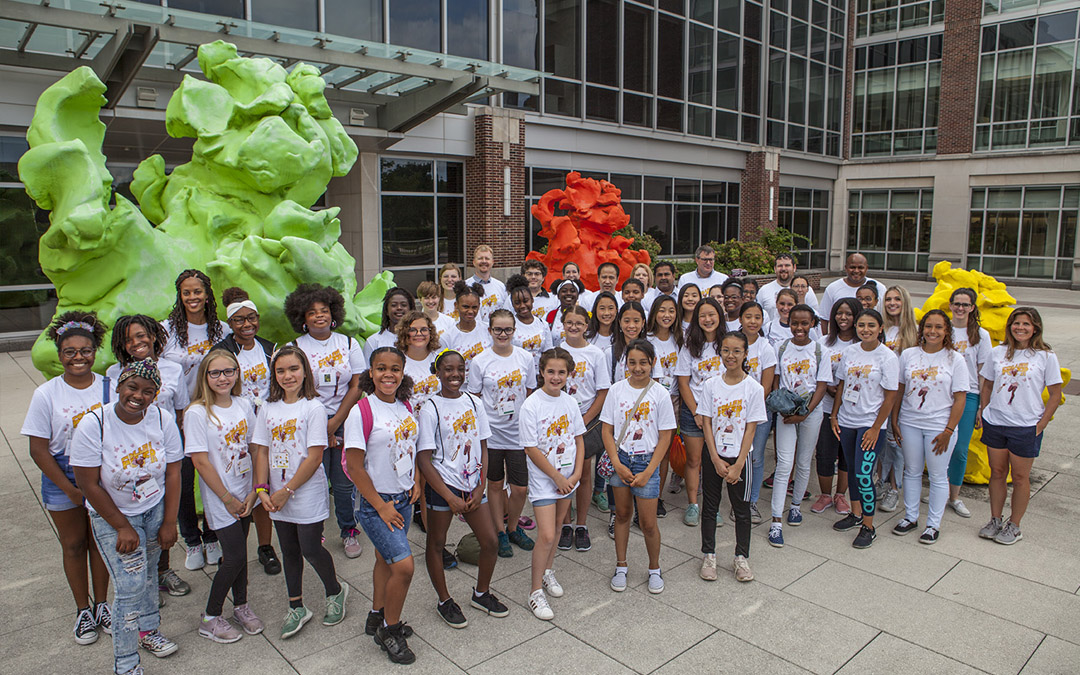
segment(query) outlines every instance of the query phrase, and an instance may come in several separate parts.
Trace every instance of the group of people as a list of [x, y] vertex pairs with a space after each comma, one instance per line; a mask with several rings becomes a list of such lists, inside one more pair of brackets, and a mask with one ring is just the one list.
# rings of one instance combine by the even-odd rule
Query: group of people
[[[685, 525], [701, 528], [701, 579], [717, 580], [715, 536], [725, 484], [737, 543], [729, 570], [739, 582], [751, 581], [750, 529], [765, 519], [758, 506], [762, 486], [770, 489], [768, 543], [783, 548], [785, 528], [801, 526], [814, 457], [820, 493], [810, 511], [836, 510], [838, 531], [856, 530], [855, 548], [873, 545], [875, 512], [905, 508], [894, 535], [921, 530], [920, 543], [936, 543], [946, 507], [971, 517], [959, 496], [972, 430], [980, 428], [989, 454], [991, 519], [978, 534], [1002, 544], [1015, 543], [1030, 494], [1029, 473], [1061, 394], [1060, 367], [1034, 307], [1017, 307], [1007, 319], [1005, 342], [995, 347], [980, 324], [975, 290], [955, 290], [948, 312], [928, 310], [917, 323], [908, 291], [866, 278], [866, 258], [855, 253], [819, 299], [787, 253], [775, 257], [775, 280], [763, 285], [717, 273], [713, 248], [695, 251], [696, 268], [679, 276], [671, 261], [635, 266], [627, 279], [612, 262], [599, 266], [599, 290], [586, 291], [574, 262], [546, 289], [547, 268], [531, 259], [504, 283], [493, 277], [493, 250], [481, 244], [475, 251], [471, 279], [450, 263], [416, 291], [390, 288], [383, 301], [380, 331], [363, 342], [338, 330], [345, 322], [344, 298], [334, 288], [302, 284], [284, 300], [284, 312], [298, 338], [280, 347], [259, 336], [259, 309], [239, 287], [221, 293], [226, 322], [220, 321], [209, 277], [188, 269], [176, 279], [176, 304], [165, 322], [143, 315], [122, 316], [111, 329], [114, 364], [102, 378], [92, 370], [107, 329], [92, 312], [66, 312], [48, 328], [64, 373], [36, 389], [22, 431], [42, 472], [42, 497], [61, 539], [65, 572], [76, 603], [75, 641], [86, 645], [111, 632], [117, 673], [141, 672], [139, 649], [163, 658], [178, 648], [158, 630], [164, 597], [192, 591], [170, 565], [169, 548], [182, 536], [187, 570], [216, 565], [198, 635], [227, 644], [265, 629], [248, 600], [247, 537], [254, 521], [260, 562], [268, 575], [284, 571], [288, 605], [280, 636], [293, 637], [315, 616], [304, 604], [302, 581], [305, 559], [324, 585], [324, 626], [344, 620], [350, 587], [338, 577], [322, 533], [332, 497], [344, 555], [361, 556], [363, 531], [374, 550], [372, 602], [365, 631], [397, 664], [415, 661], [401, 611], [415, 570], [408, 531], [414, 523], [426, 533], [425, 563], [443, 621], [457, 629], [469, 622], [448, 589], [444, 570], [458, 564], [445, 542], [454, 515], [467, 524], [478, 542], [478, 574], [467, 605], [495, 618], [510, 612], [489, 588], [496, 560], [529, 551], [533, 565], [527, 605], [539, 620], [555, 617], [549, 600], [566, 594], [553, 569], [557, 550], [590, 550], [589, 509], [609, 513], [608, 534], [616, 542], [611, 591], [624, 592], [631, 576], [627, 552], [631, 524], [645, 536], [649, 593], [664, 592], [657, 519], [668, 515], [661, 493], [686, 492]], [[681, 477], [668, 467], [674, 441], [685, 449]], [[765, 479], [766, 445], [775, 433], [775, 473]], [[1009, 475], [1014, 485], [1009, 519], [1003, 513]], [[929, 495], [922, 498], [923, 468], [929, 476]], [[232, 622], [223, 614], [231, 593]], [[921, 502], [929, 505], [920, 529]]]

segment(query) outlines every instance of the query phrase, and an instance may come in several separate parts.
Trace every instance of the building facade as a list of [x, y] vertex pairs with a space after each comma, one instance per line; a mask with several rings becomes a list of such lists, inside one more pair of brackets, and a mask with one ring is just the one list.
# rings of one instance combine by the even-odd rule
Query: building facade
[[[49, 7], [4, 0], [0, 2], [0, 67], [7, 85], [0, 90], [0, 169], [0, 333], [33, 335], [51, 315], [51, 288], [36, 263], [36, 239], [48, 224], [22, 191], [15, 168], [37, 96], [66, 70], [107, 53], [120, 19], [158, 35], [106, 112], [106, 153], [121, 193], [138, 161], [156, 151], [172, 166], [187, 160], [190, 145], [164, 135], [163, 111], [181, 73], [196, 71], [190, 42], [199, 37], [241, 40], [244, 53], [274, 57], [287, 67], [299, 59], [322, 66], [331, 105], [362, 151], [351, 175], [332, 181], [323, 202], [341, 207], [342, 243], [355, 256], [361, 282], [388, 268], [410, 289], [446, 262], [467, 263], [468, 252], [482, 241], [495, 247], [497, 266], [511, 267], [543, 243], [528, 207], [572, 170], [614, 182], [635, 228], [658, 239], [664, 257], [689, 257], [699, 243], [754, 237], [766, 226], [783, 227], [800, 235], [800, 267], [837, 272], [850, 251], [864, 252], [873, 270], [922, 278], [942, 259], [1016, 282], [1080, 287], [1075, 235], [1080, 207], [1079, 0], [345, 0], [149, 0], [116, 10], [89, 0], [54, 0]], [[425, 115], [405, 116], [397, 102], [407, 96]]]

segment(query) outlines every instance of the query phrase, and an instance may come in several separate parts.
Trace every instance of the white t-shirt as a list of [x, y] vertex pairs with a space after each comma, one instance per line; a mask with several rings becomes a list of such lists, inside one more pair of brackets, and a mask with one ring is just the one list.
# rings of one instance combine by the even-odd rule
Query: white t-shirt
[[505, 286], [501, 280], [491, 277], [485, 281], [474, 275], [465, 281], [470, 287], [474, 284], [480, 284], [484, 289], [484, 294], [480, 299], [480, 307], [476, 320], [477, 324], [482, 324], [485, 328], [489, 325], [491, 312], [500, 308], [511, 309]]
[[674, 337], [669, 336], [668, 340], [661, 340], [654, 335], [649, 335], [647, 339], [654, 347], [656, 355], [656, 360], [661, 372], [658, 382], [664, 386], [671, 395], [678, 395], [678, 390], [675, 371], [679, 358], [679, 349]]
[[362, 352], [366, 363], [369, 363], [371, 355], [376, 349], [383, 347], [392, 347], [396, 345], [397, 339], [397, 334], [390, 330], [381, 330], [373, 336], [367, 338], [362, 348]]
[[685, 286], [692, 283], [699, 288], [703, 296], [707, 295], [709, 289], [717, 285], [721, 285], [728, 279], [728, 275], [714, 269], [708, 277], [703, 278], [699, 276], [696, 268], [683, 274], [679, 277], [677, 289], [680, 290]]
[[968, 373], [963, 358], [954, 351], [942, 349], [933, 354], [928, 354], [919, 347], [912, 347], [903, 351], [899, 359], [899, 383], [906, 386], [899, 413], [899, 423], [921, 429], [936, 431], [946, 428], [950, 416], [954, 393], [968, 391]]
[[481, 323], [478, 319], [472, 331], [463, 331], [458, 324], [447, 331], [444, 346], [461, 353], [465, 361], [466, 373], [468, 373], [468, 366], [475, 357], [492, 345], [492, 338], [487, 323]]
[[[765, 314], [764, 318], [766, 322], [778, 319], [779, 317], [776, 308], [776, 298], [779, 291], [785, 287], [775, 279], [759, 289], [756, 298], [758, 303], [761, 304]], [[819, 305], [815, 291], [812, 289], [808, 289], [805, 298], [805, 303], [816, 311]]]
[[437, 317], [433, 321], [437, 334], [441, 340], [448, 330], [456, 324], [456, 320], [443, 313], [439, 313]]
[[406, 356], [405, 362], [404, 373], [413, 379], [414, 385], [409, 400], [414, 412], [418, 412], [426, 401], [441, 390], [441, 384], [436, 375], [431, 372], [431, 365], [438, 354], [430, 353], [425, 359], [417, 361]]
[[539, 371], [539, 359], [543, 352], [549, 350], [553, 347], [550, 330], [544, 318], [534, 318], [531, 324], [526, 324], [520, 321], [516, 321], [516, 328], [513, 338], [513, 345], [524, 349], [533, 356], [535, 370]]
[[[630, 455], [652, 455], [658, 446], [660, 431], [676, 428], [676, 419], [667, 390], [650, 380], [647, 385], [648, 390], [635, 409], [635, 403], [643, 391], [635, 389], [628, 380], [619, 380], [611, 386], [600, 413], [600, 421], [612, 425], [614, 439], [618, 441], [620, 434], [624, 435], [619, 449]], [[623, 430], [626, 424], [625, 434]]]
[[[821, 301], [818, 307], [818, 317], [828, 322], [833, 305], [838, 301], [844, 298], [855, 298], [859, 287], [851, 287], [846, 281], [846, 276], [833, 281], [828, 285], [823, 293]], [[866, 277], [863, 283], [873, 282], [878, 287], [878, 301], [876, 308], [879, 313], [883, 311], [883, 301], [886, 291], [885, 285], [873, 279]]]
[[776, 352], [766, 339], [759, 337], [754, 343], [749, 345], [747, 357], [748, 364], [750, 371], [749, 373], [760, 385], [763, 371], [769, 368], [775, 368], [777, 364]]
[[[140, 421], [135, 424], [127, 424], [116, 415], [114, 401], [100, 409], [89, 412], [75, 429], [69, 451], [71, 467], [100, 467], [100, 484], [124, 516], [137, 516], [156, 506], [164, 497], [166, 488], [165, 477], [167, 464], [182, 461], [183, 449], [178, 429], [171, 412], [154, 407], [148, 408]], [[87, 501], [87, 509], [94, 511], [93, 507]]]
[[491, 432], [483, 403], [474, 396], [463, 392], [461, 396], [451, 399], [439, 395], [433, 396], [419, 414], [419, 451], [432, 450], [432, 465], [448, 487], [470, 492], [478, 486], [481, 480], [482, 460], [481, 442], [490, 438]]
[[969, 386], [968, 393], [979, 394], [979, 383], [980, 365], [986, 363], [993, 346], [988, 332], [982, 328], [978, 328], [979, 342], [973, 346], [969, 345], [968, 340], [967, 329], [953, 327], [952, 338], [954, 349], [963, 356], [968, 370], [968, 378]]
[[533, 306], [532, 313], [535, 318], [546, 324], [546, 319], [549, 312], [561, 305], [556, 295], [547, 292], [547, 295], [533, 295]]
[[518, 416], [527, 394], [527, 389], [535, 389], [537, 380], [533, 357], [529, 352], [519, 347], [513, 347], [509, 356], [500, 356], [492, 349], [485, 350], [473, 360], [469, 366], [468, 388], [470, 392], [481, 396], [491, 431], [489, 447], [501, 449], [516, 449], [521, 447], [518, 434]]
[[981, 375], [993, 383], [990, 400], [982, 415], [984, 421], [1001, 426], [1034, 427], [1045, 412], [1045, 405], [1042, 400], [1042, 392], [1045, 387], [1063, 383], [1058, 358], [1053, 351], [1017, 350], [1012, 359], [1006, 359], [1007, 345], [1000, 345], [993, 348], [989, 357], [984, 364]]
[[[714, 343], [708, 342], [702, 347], [701, 357], [693, 357], [687, 346], [682, 347], [679, 353], [675, 372], [675, 376], [689, 376], [689, 387], [696, 403], [703, 395], [705, 382], [714, 377], [723, 373], [725, 369], [721, 358], [717, 352]], [[689, 401], [683, 401], [684, 405], [689, 405]]]
[[550, 331], [553, 346], [562, 346], [566, 338], [562, 319], [563, 311], [556, 310]]
[[725, 319], [725, 326], [727, 332], [733, 332], [741, 330], [741, 319], [729, 320]]
[[[167, 334], [168, 338], [161, 358], [175, 362], [181, 366], [188, 397], [194, 394], [198, 369], [203, 357], [210, 351], [213, 346], [208, 336], [208, 324], [196, 325], [189, 322], [187, 326], [187, 347], [179, 345], [170, 320], [166, 319], [162, 324]], [[231, 329], [225, 322], [215, 319], [221, 327], [221, 334], [218, 340], [222, 339], [232, 333]]]
[[[328, 417], [325, 409], [318, 399], [302, 399], [290, 404], [282, 400], [269, 402], [260, 409], [252, 435], [251, 443], [268, 447], [269, 481], [271, 495], [281, 489], [295, 474], [299, 466], [308, 456], [310, 448], [326, 447], [327, 443], [327, 427]], [[295, 495], [286, 501], [281, 510], [269, 514], [271, 519], [300, 524], [319, 523], [329, 517], [329, 500], [326, 475], [321, 461], [311, 478], [295, 490]]]
[[[776, 349], [786, 340], [791, 339], [793, 336], [789, 326], [780, 322], [780, 319], [766, 322], [761, 330], [761, 335], [767, 339], [772, 346]], [[809, 332], [808, 336], [811, 341], [819, 341], [822, 336], [820, 329], [815, 325]]]
[[851, 345], [843, 350], [836, 377], [843, 381], [843, 387], [838, 389], [841, 403], [837, 417], [839, 425], [849, 428], [865, 428], [873, 425], [884, 403], [886, 391], [895, 391], [899, 384], [899, 362], [895, 353], [880, 342], [873, 351], [866, 352], [860, 343]]
[[677, 301], [677, 288], [673, 289], [672, 294], [666, 294], [662, 292], [657, 288], [653, 287], [646, 290], [642, 300], [642, 304], [648, 315], [651, 311], [651, 308], [654, 302], [661, 297], [670, 297]]
[[456, 323], [459, 319], [459, 315], [456, 309], [456, 297], [444, 298], [443, 299], [443, 306], [442, 313], [449, 317]]
[[604, 351], [594, 345], [588, 345], [582, 348], [576, 348], [564, 343], [563, 348], [570, 353], [575, 362], [575, 367], [566, 380], [565, 391], [578, 403], [580, 415], [584, 415], [592, 405], [599, 392], [609, 389], [611, 385], [611, 372], [610, 351]]
[[[256, 419], [251, 405], [244, 397], [233, 397], [232, 404], [227, 409], [214, 405], [212, 411], [218, 422], [208, 416], [206, 408], [202, 405], [195, 405], [188, 408], [184, 415], [184, 429], [185, 455], [191, 456], [197, 453], [206, 453], [210, 462], [229, 494], [242, 502], [253, 489], [253, 469], [249, 446]], [[200, 474], [200, 493], [210, 529], [219, 530], [237, 521], [226, 509], [223, 502], [211, 489]]]
[[[623, 354], [619, 357], [618, 362], [614, 364], [614, 374], [612, 378], [612, 383], [629, 378], [626, 370], [627, 360], [627, 350], [624, 349]], [[663, 369], [658, 358], [654, 363], [650, 376], [651, 379], [659, 381], [663, 376]]]
[[598, 333], [588, 340], [589, 343], [603, 350], [610, 352], [613, 336], [610, 334], [605, 336]]
[[[550, 464], [568, 479], [574, 473], [577, 451], [575, 438], [584, 434], [585, 426], [580, 412], [573, 398], [563, 391], [556, 399], [539, 389], [527, 399], [520, 412], [519, 431], [522, 447], [537, 447]], [[531, 502], [546, 499], [557, 499], [567, 496], [559, 494], [553, 481], [527, 455], [528, 467], [528, 495]]]
[[[79, 423], [88, 411], [103, 408], [105, 389], [103, 377], [93, 372], [90, 387], [83, 389], [76, 389], [65, 382], [62, 376], [53, 377], [35, 389], [20, 433], [25, 436], [47, 439], [50, 453], [55, 456], [69, 453], [70, 440]], [[115, 394], [109, 391], [111, 400], [116, 401]]]
[[241, 349], [236, 356], [241, 370], [240, 375], [242, 394], [252, 405], [254, 409], [261, 407], [265, 402], [269, 394], [270, 375], [269, 370], [269, 362], [261, 345], [257, 342], [249, 349]]
[[351, 378], [367, 369], [368, 362], [358, 341], [339, 333], [332, 333], [326, 340], [320, 341], [306, 334], [300, 336], [294, 343], [306, 353], [313, 374], [320, 401], [326, 409], [328, 415], [332, 416], [337, 413], [344, 397], [348, 390]]
[[[189, 392], [183, 377], [182, 367], [178, 363], [162, 358], [156, 362], [161, 379], [161, 384], [153, 404], [175, 416], [177, 409], [181, 411], [187, 407], [190, 402]], [[116, 393], [120, 374], [122, 369], [118, 363], [113, 363], [105, 372], [110, 381], [110, 400], [117, 400]], [[198, 377], [196, 368], [194, 377]]]
[[885, 344], [889, 349], [896, 350], [899, 332], [899, 326], [893, 325], [885, 328]]
[[745, 377], [736, 385], [727, 385], [722, 374], [706, 382], [703, 397], [699, 399], [696, 414], [711, 417], [711, 431], [714, 437], [719, 456], [726, 459], [738, 459], [747, 424], [754, 422], [761, 423], [767, 419], [764, 389], [753, 377]]
[[345, 447], [365, 450], [364, 469], [369, 475], [376, 490], [382, 494], [396, 494], [413, 489], [415, 482], [414, 473], [419, 427], [416, 419], [402, 402], [386, 403], [373, 395], [367, 397], [371, 405], [373, 424], [369, 439], [364, 439], [362, 415], [358, 405], [353, 407], [345, 423]]
[[812, 396], [819, 381], [832, 382], [832, 373], [827, 356], [827, 351], [812, 341], [802, 347], [788, 341], [777, 348], [777, 367], [778, 387], [790, 390], [809, 400]]
[[[838, 380], [839, 366], [842, 354], [845, 348], [855, 343], [855, 340], [843, 340], [838, 337], [831, 347], [827, 345], [827, 337], [822, 337], [816, 341], [821, 345], [822, 355], [822, 372], [828, 376], [821, 380], [831, 385]], [[827, 390], [820, 404], [824, 414], [831, 415], [834, 404], [834, 398]], [[825, 371], [826, 366], [823, 364], [828, 361], [827, 371]]]

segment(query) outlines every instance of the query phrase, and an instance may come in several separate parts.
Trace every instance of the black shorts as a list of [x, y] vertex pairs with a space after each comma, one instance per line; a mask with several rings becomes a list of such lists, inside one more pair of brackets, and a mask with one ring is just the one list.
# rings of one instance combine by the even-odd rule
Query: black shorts
[[592, 427], [587, 427], [586, 433], [583, 435], [584, 455], [586, 459], [591, 459], [605, 452], [602, 436], [602, 424], [598, 416], [592, 423]]
[[[446, 500], [427, 483], [424, 488], [425, 490], [425, 499], [428, 510], [442, 511], [446, 512], [451, 510]], [[471, 492], [458, 489], [452, 486], [447, 486], [452, 493], [459, 498], [467, 502], [471, 496]], [[486, 495], [482, 497], [481, 504], [487, 503]]]
[[996, 425], [989, 423], [984, 420], [982, 426], [981, 440], [986, 447], [1006, 449], [1012, 454], [1026, 458], [1035, 458], [1039, 456], [1043, 435], [1035, 433], [1036, 426], [1023, 427]]
[[487, 480], [493, 482], [502, 482], [505, 477], [512, 486], [528, 487], [528, 471], [525, 453], [524, 449], [499, 449], [488, 447]]

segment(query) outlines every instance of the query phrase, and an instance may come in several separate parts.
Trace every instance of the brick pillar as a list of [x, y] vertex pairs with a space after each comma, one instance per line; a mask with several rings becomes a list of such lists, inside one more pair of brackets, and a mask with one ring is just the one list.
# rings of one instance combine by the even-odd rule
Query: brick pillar
[[980, 51], [981, 29], [980, 25], [982, 5], [981, 0], [950, 0], [945, 5], [945, 25], [941, 74], [938, 143], [937, 155], [972, 153]]
[[747, 153], [744, 168], [741, 176], [739, 226], [739, 239], [744, 241], [755, 239], [761, 235], [767, 227], [777, 227], [777, 209], [779, 197], [779, 151], [775, 149], [767, 149]]
[[856, 29], [857, 0], [851, 0], [847, 4], [847, 39], [845, 43], [844, 93], [842, 105], [843, 109], [841, 140], [842, 147], [841, 152], [842, 158], [846, 160], [851, 158], [851, 134], [853, 127], [852, 119], [853, 105], [853, 87], [855, 66], [854, 49]]
[[465, 265], [472, 263], [472, 251], [479, 244], [488, 244], [493, 248], [496, 267], [518, 266], [526, 255], [524, 234], [525, 212], [524, 206], [525, 188], [524, 154], [525, 126], [522, 113], [512, 110], [486, 107], [478, 110], [475, 116], [474, 155], [466, 160], [466, 256]]

